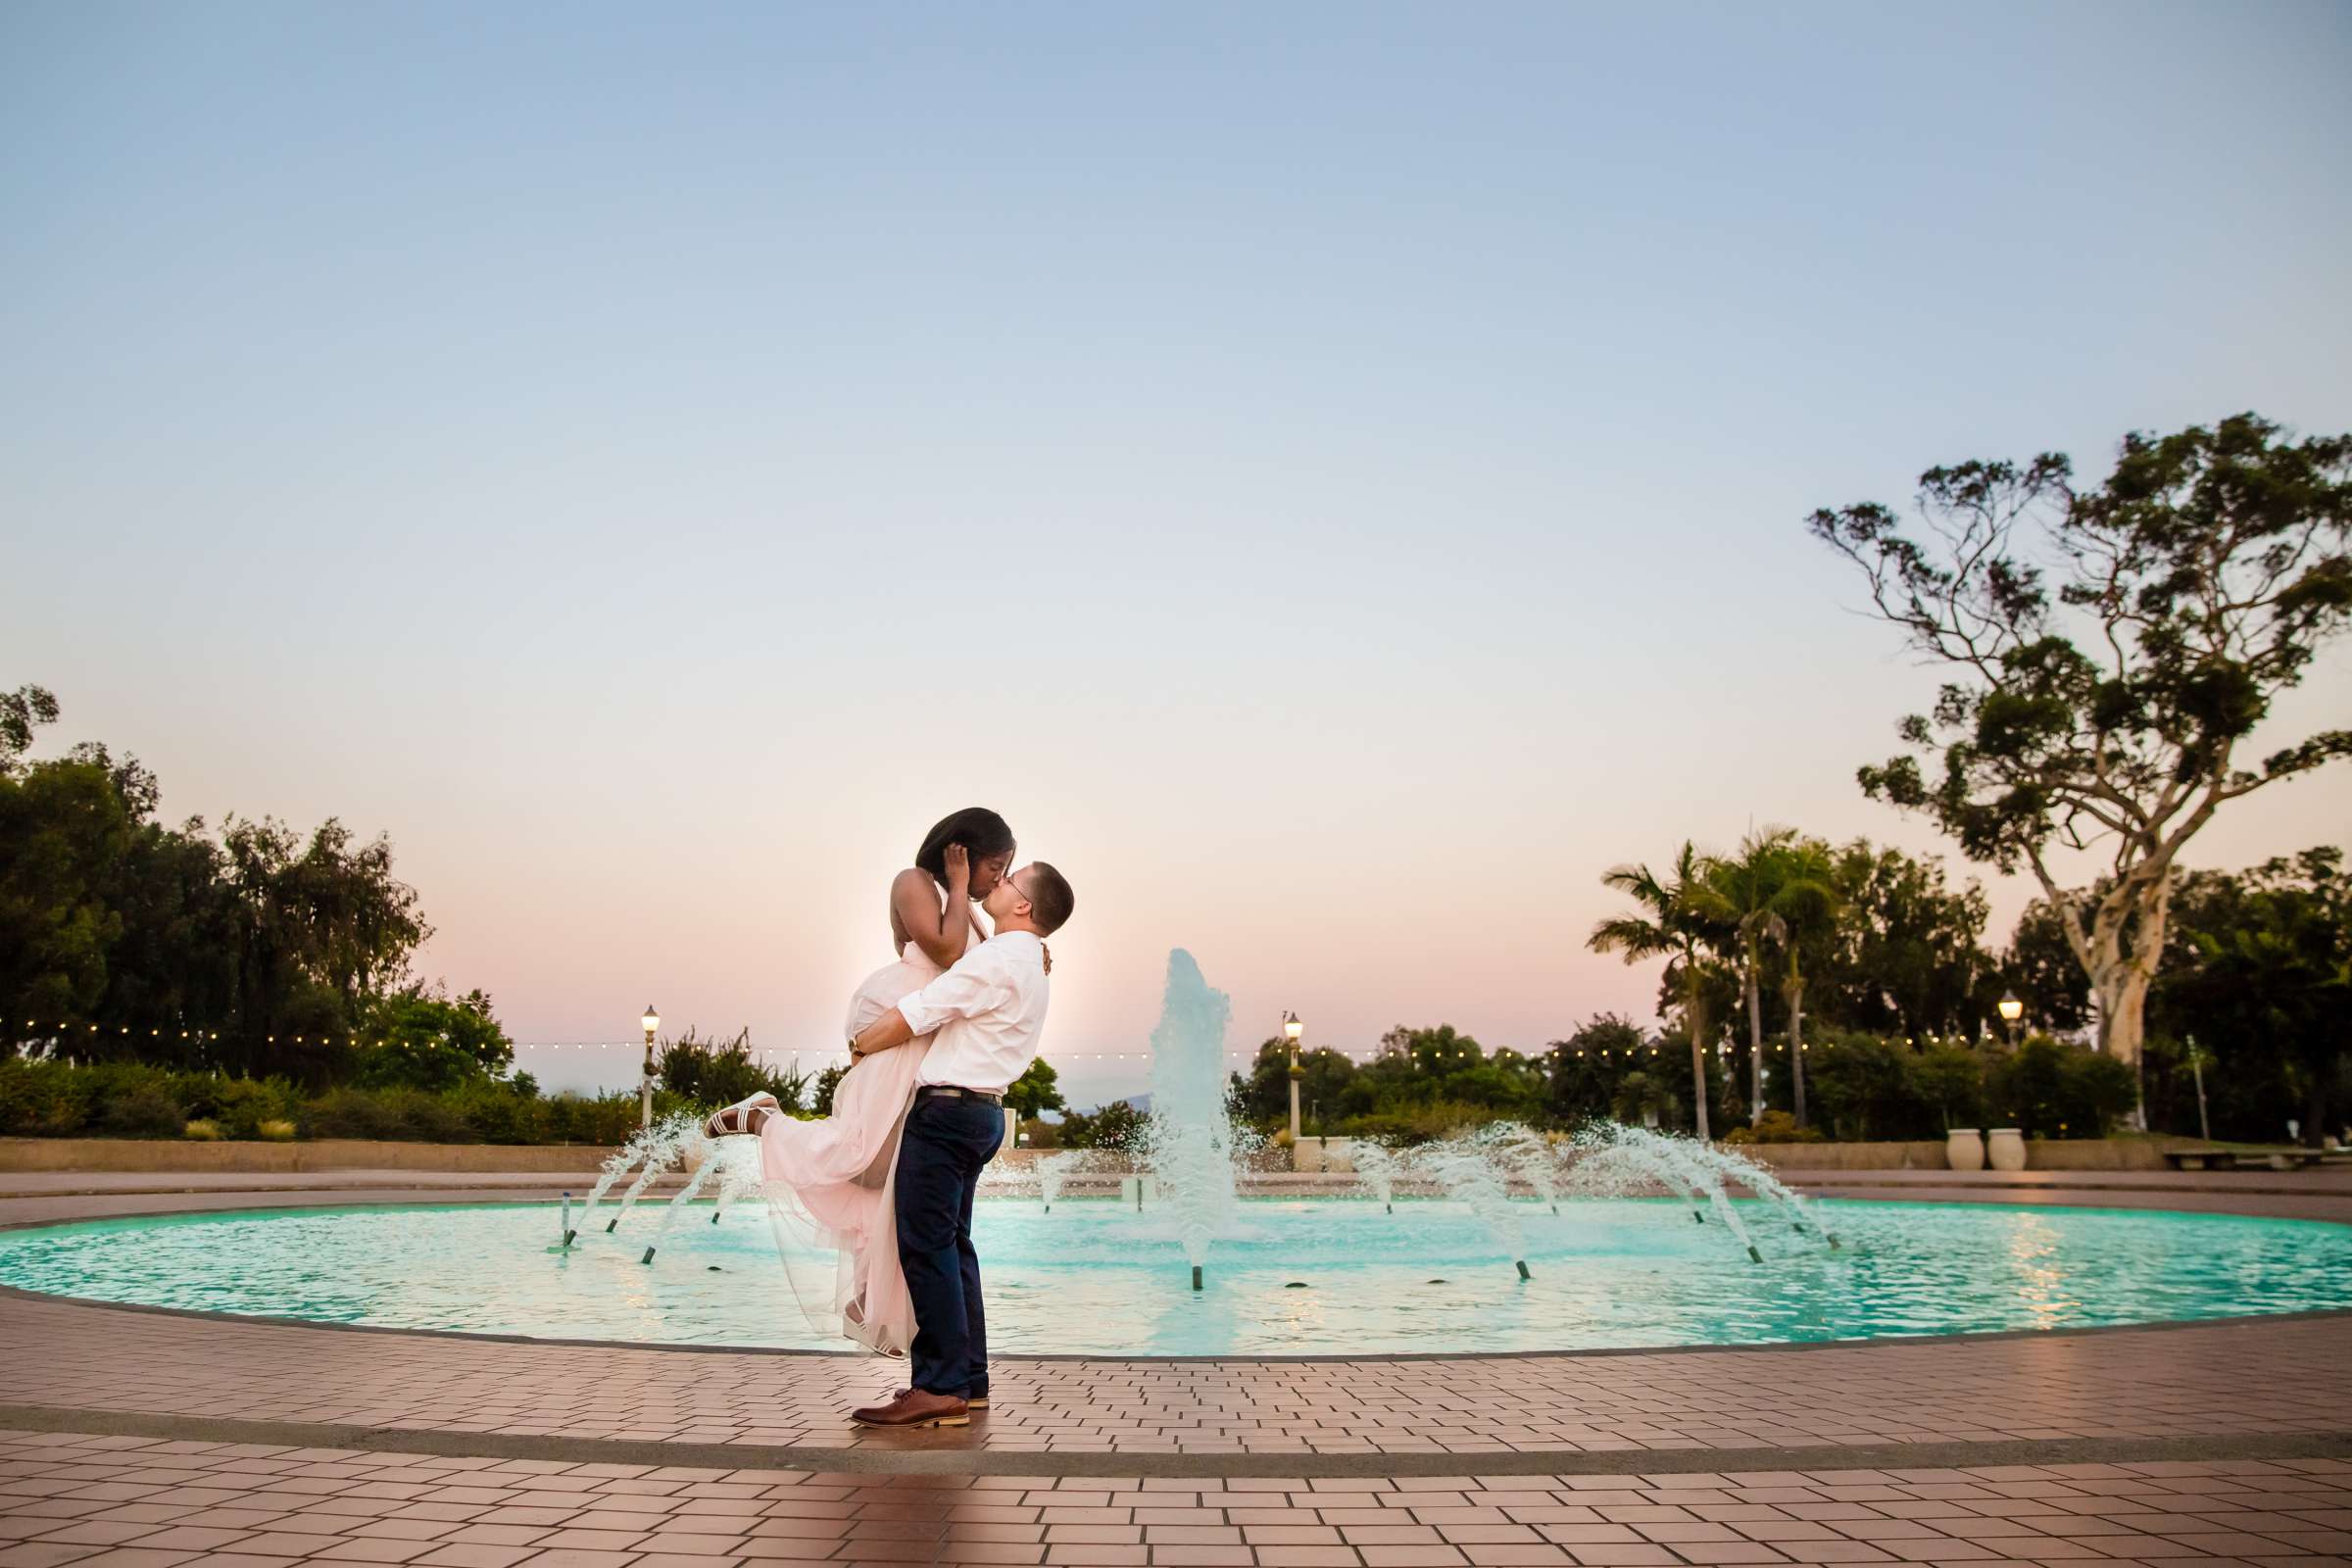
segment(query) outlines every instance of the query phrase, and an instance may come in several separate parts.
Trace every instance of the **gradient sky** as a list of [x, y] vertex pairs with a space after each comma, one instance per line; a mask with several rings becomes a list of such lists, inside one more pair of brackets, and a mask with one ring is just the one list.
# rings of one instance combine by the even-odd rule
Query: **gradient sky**
[[[1860, 798], [1851, 777], [1933, 688], [1801, 522], [1814, 506], [1904, 497], [1926, 466], [2060, 448], [2097, 477], [2120, 435], [2255, 409], [2310, 433], [2352, 429], [2352, 10], [2344, 6], [1131, 6], [116, 5], [75, 0], [0, 10], [0, 685], [48, 684], [67, 710], [43, 751], [102, 737], [160, 771], [169, 814], [237, 812], [389, 833], [437, 931], [421, 971], [491, 991], [518, 1040], [627, 1040], [641, 1006], [775, 1050], [829, 1047], [854, 981], [886, 957], [885, 885], [937, 815], [984, 802], [1076, 884], [1047, 1044], [1081, 1104], [1145, 1086], [1141, 1050], [1172, 945], [1234, 995], [1239, 1048], [1296, 1007], [1315, 1044], [1363, 1050], [1390, 1024], [1450, 1021], [1494, 1046], [1538, 1047], [1602, 1007], [1650, 1015], [1656, 974], [1584, 952], [1606, 866], [1774, 822], [1934, 849], [1933, 831]], [[2231, 865], [2347, 836], [2352, 767], [2223, 817], [2188, 858]], [[2280, 715], [2280, 736], [2352, 710], [2352, 653], [2338, 648]], [[626, 1082], [624, 1053], [524, 1054], [547, 1083]], [[1996, 939], [2025, 897], [1996, 887]]]

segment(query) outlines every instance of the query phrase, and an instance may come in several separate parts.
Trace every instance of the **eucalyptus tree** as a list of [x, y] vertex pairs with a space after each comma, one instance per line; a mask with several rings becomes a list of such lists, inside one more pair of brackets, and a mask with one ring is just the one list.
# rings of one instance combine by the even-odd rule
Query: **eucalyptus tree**
[[[2111, 474], [2095, 489], [2077, 489], [2068, 458], [2047, 453], [2026, 464], [1975, 461], [1923, 473], [1916, 502], [1923, 543], [1885, 505], [1866, 503], [1813, 513], [1809, 530], [1863, 571], [1876, 612], [1949, 675], [1930, 712], [1904, 718], [1898, 730], [1910, 751], [1857, 773], [1867, 795], [1926, 812], [1973, 858], [2007, 871], [2031, 867], [2097, 999], [2100, 1046], [2127, 1062], [2139, 1058], [2146, 998], [2163, 951], [2172, 872], [2184, 846], [2226, 805], [2352, 754], [2352, 730], [2326, 729], [2242, 761], [2236, 752], [2352, 614], [2352, 435], [2295, 439], [2248, 413], [2168, 435], [2128, 434]], [[2058, 849], [2104, 854], [2108, 872], [2087, 894], [2069, 895], [2050, 863]], [[1914, 752], [1940, 763], [1932, 778]]]
[[1602, 884], [1633, 899], [1641, 912], [1600, 920], [1587, 940], [1592, 952], [1620, 952], [1628, 964], [1665, 956], [1665, 986], [1682, 990], [1682, 1010], [1692, 1056], [1694, 1132], [1703, 1143], [1710, 1135], [1704, 1052], [1707, 1037], [1705, 990], [1711, 971], [1719, 961], [1724, 936], [1721, 926], [1701, 908], [1708, 903], [1701, 858], [1692, 844], [1686, 840], [1668, 875], [1660, 878], [1647, 864], [1620, 865], [1605, 872]]

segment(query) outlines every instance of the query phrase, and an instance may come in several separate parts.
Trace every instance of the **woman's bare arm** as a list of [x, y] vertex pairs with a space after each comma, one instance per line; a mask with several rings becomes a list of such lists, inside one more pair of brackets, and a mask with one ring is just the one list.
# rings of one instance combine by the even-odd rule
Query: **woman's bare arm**
[[946, 969], [965, 952], [968, 917], [969, 858], [961, 845], [950, 845], [947, 851], [948, 888], [944, 909], [936, 882], [924, 871], [911, 867], [899, 873], [892, 886], [892, 906], [901, 927], [933, 962]]

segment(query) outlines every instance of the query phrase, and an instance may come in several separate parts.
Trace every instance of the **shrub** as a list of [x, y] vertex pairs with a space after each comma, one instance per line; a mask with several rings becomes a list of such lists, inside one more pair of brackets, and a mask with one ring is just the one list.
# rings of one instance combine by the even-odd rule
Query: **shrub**
[[260, 1080], [225, 1078], [213, 1080], [209, 1104], [190, 1104], [220, 1123], [225, 1137], [243, 1140], [259, 1137], [262, 1124], [270, 1120], [286, 1120], [294, 1114], [295, 1097], [292, 1085], [284, 1079]]
[[95, 1086], [86, 1073], [61, 1062], [31, 1061], [13, 1056], [0, 1060], [0, 1135], [69, 1137], [86, 1129]]
[[449, 1108], [466, 1123], [480, 1140], [496, 1144], [527, 1144], [545, 1141], [551, 1118], [546, 1102], [525, 1096], [506, 1084], [474, 1083], [445, 1098]]
[[220, 1125], [213, 1120], [200, 1118], [186, 1122], [181, 1135], [190, 1141], [218, 1141], [223, 1136]]
[[136, 1138], [175, 1138], [181, 1136], [188, 1120], [182, 1106], [159, 1082], [129, 1080], [118, 1092], [103, 1097], [98, 1103], [98, 1128], [113, 1136]]
[[261, 1122], [256, 1130], [261, 1140], [276, 1142], [292, 1141], [296, 1137], [297, 1127], [295, 1121], [279, 1119]]
[[1823, 1037], [1807, 1054], [1807, 1084], [1838, 1138], [1854, 1140], [1894, 1139], [1927, 1135], [1936, 1127], [1936, 1113], [1922, 1097], [1915, 1073], [1913, 1052], [1877, 1036], [1847, 1033]]
[[331, 1090], [303, 1105], [299, 1122], [303, 1135], [310, 1138], [341, 1138], [373, 1140], [396, 1139], [402, 1135], [402, 1120], [381, 1095], [351, 1087]]
[[748, 1029], [724, 1044], [699, 1040], [691, 1030], [663, 1052], [657, 1066], [661, 1085], [694, 1105], [711, 1110], [763, 1091], [773, 1096], [788, 1111], [800, 1108], [807, 1081], [806, 1076], [790, 1070], [776, 1071], [763, 1067], [753, 1057]]
[[1798, 1127], [1791, 1112], [1776, 1109], [1768, 1111], [1756, 1124], [1737, 1127], [1723, 1138], [1723, 1142], [1729, 1144], [1759, 1143], [1763, 1144], [1819, 1143], [1827, 1141], [1825, 1135], [1816, 1128]]
[[1944, 1131], [1956, 1126], [1981, 1126], [1986, 1060], [1978, 1052], [1965, 1046], [1937, 1045], [1923, 1052], [1913, 1062], [1913, 1081], [1921, 1099], [1935, 1108]]
[[2014, 1053], [1999, 1059], [1989, 1075], [1987, 1098], [1991, 1109], [2031, 1137], [2103, 1137], [2116, 1119], [2132, 1109], [2137, 1102], [2137, 1081], [2130, 1065], [2101, 1052], [2063, 1044], [2044, 1035], [2030, 1038]]

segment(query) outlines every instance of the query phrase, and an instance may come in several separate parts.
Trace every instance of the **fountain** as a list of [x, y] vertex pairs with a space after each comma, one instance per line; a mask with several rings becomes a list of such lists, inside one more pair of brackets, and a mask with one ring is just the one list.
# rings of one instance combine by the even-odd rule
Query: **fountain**
[[[1642, 1185], [1657, 1184], [1706, 1201], [1756, 1264], [1765, 1260], [1725, 1191], [1726, 1169], [1699, 1156], [1706, 1146], [1654, 1131], [1616, 1123], [1604, 1123], [1578, 1133], [1575, 1142], [1581, 1153], [1571, 1175], [1582, 1189], [1612, 1196]], [[1692, 1214], [1703, 1222], [1703, 1216], [1693, 1207]]]
[[747, 1140], [724, 1139], [718, 1144], [721, 1151], [720, 1183], [710, 1223], [716, 1225], [735, 1200], [760, 1194], [762, 1175], [757, 1143]]
[[1524, 1235], [1517, 1212], [1510, 1203], [1501, 1168], [1475, 1135], [1422, 1146], [1411, 1153], [1411, 1164], [1441, 1188], [1448, 1198], [1467, 1205], [1513, 1260], [1522, 1282], [1533, 1278], [1525, 1259]]
[[1230, 999], [1207, 986], [1193, 956], [1181, 948], [1170, 953], [1161, 1018], [1152, 1033], [1152, 1109], [1149, 1145], [1153, 1172], [1164, 1185], [1168, 1209], [1191, 1267], [1193, 1289], [1202, 1289], [1204, 1264], [1213, 1240], [1231, 1230], [1236, 1202], [1231, 1127], [1221, 1074]]
[[1501, 1122], [1483, 1130], [1481, 1140], [1491, 1147], [1499, 1164], [1513, 1177], [1530, 1187], [1537, 1198], [1545, 1202], [1552, 1213], [1558, 1214], [1559, 1164], [1547, 1137], [1518, 1122]]
[[[647, 1129], [634, 1136], [602, 1162], [599, 1178], [588, 1195], [581, 1215], [581, 1228], [585, 1228], [597, 1205], [620, 1177], [643, 1156], [646, 1147], [652, 1136], [652, 1129]], [[568, 1247], [578, 1232], [566, 1223], [563, 1244]]]
[[1778, 1210], [1798, 1235], [1808, 1234], [1808, 1222], [1812, 1222], [1832, 1250], [1841, 1250], [1841, 1243], [1826, 1223], [1814, 1221], [1808, 1200], [1796, 1193], [1760, 1162], [1722, 1147], [1709, 1144], [1691, 1144], [1689, 1151], [1690, 1157], [1714, 1172], [1726, 1183], [1736, 1183], [1775, 1203]]
[[1359, 1180], [1383, 1205], [1384, 1212], [1394, 1214], [1393, 1199], [1395, 1184], [1404, 1167], [1396, 1152], [1385, 1145], [1368, 1140], [1358, 1140], [1351, 1147], [1350, 1160]]
[[681, 1157], [690, 1145], [703, 1143], [700, 1118], [681, 1113], [658, 1122], [641, 1132], [629, 1147], [640, 1148], [643, 1165], [639, 1175], [624, 1193], [618, 1212], [608, 1222], [607, 1233], [613, 1232], [657, 1177]]
[[724, 1157], [720, 1145], [705, 1140], [700, 1143], [702, 1156], [695, 1164], [689, 1179], [665, 1205], [662, 1218], [653, 1242], [648, 1245], [640, 1262], [649, 1265], [682, 1211], [698, 1195], [711, 1174], [719, 1168]]
[[1054, 1203], [1059, 1196], [1066, 1177], [1081, 1158], [1079, 1151], [1058, 1151], [1039, 1157], [1036, 1166], [1044, 1212], [1051, 1213]]

